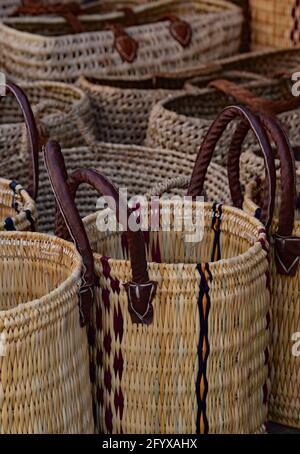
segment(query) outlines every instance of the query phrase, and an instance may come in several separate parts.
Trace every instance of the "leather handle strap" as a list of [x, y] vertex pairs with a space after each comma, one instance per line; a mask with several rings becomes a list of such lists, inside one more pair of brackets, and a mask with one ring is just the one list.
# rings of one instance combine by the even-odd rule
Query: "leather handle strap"
[[116, 49], [123, 61], [131, 63], [137, 58], [137, 54], [139, 46], [138, 42], [128, 34], [124, 28], [118, 24], [108, 24], [107, 29], [112, 31], [114, 35], [114, 48]]
[[17, 101], [23, 115], [26, 126], [27, 131], [29, 155], [30, 164], [29, 165], [29, 180], [27, 184], [27, 191], [31, 197], [36, 201], [38, 193], [39, 173], [39, 150], [40, 148], [38, 131], [34, 116], [28, 99], [23, 90], [17, 85], [11, 82], [5, 82], [4, 85], [5, 89], [13, 95]]
[[[269, 228], [273, 216], [275, 200], [276, 180], [276, 174], [275, 163], [272, 154], [272, 150], [266, 133], [258, 118], [250, 110], [245, 107], [239, 106], [229, 106], [222, 111], [211, 125], [206, 135], [198, 153], [194, 167], [190, 184], [188, 191], [189, 196], [195, 197], [201, 194], [204, 187], [205, 177], [216, 147], [223, 133], [227, 127], [233, 120], [238, 118], [247, 123], [248, 127], [252, 130], [263, 154], [265, 162], [266, 176], [269, 191], [268, 198], [265, 199], [265, 204], [262, 211], [265, 213], [266, 224]], [[235, 164], [235, 168], [239, 168], [239, 160], [241, 148], [236, 147], [234, 158], [236, 159]], [[237, 193], [231, 193], [232, 199], [236, 201], [238, 207], [242, 207]], [[232, 191], [236, 189], [236, 184], [231, 187]]]
[[253, 93], [249, 90], [231, 81], [226, 80], [222, 79], [212, 81], [208, 85], [224, 93], [229, 96], [233, 97], [236, 101], [241, 103], [249, 107], [254, 111], [256, 111], [268, 114], [277, 114], [285, 112], [299, 108], [300, 104], [300, 100], [294, 97], [287, 100], [283, 100], [275, 101], [263, 98], [258, 97]]
[[84, 227], [83, 223], [77, 210], [74, 204], [74, 200], [70, 192], [68, 182], [68, 177], [64, 161], [59, 144], [54, 141], [49, 141], [44, 149], [44, 158], [49, 178], [54, 194], [62, 216], [65, 220], [72, 238], [75, 243], [83, 261], [83, 265], [82, 284], [79, 293], [79, 301], [80, 323], [82, 327], [89, 323], [90, 313], [93, 302], [94, 294], [93, 289], [95, 284], [94, 265], [93, 255]]
[[129, 311], [133, 322], [136, 323], [150, 324], [153, 319], [153, 309], [152, 302], [156, 292], [157, 284], [149, 279], [148, 269], [146, 257], [146, 251], [144, 237], [142, 231], [139, 229], [135, 231], [131, 230], [128, 222], [133, 213], [126, 205], [115, 186], [103, 175], [96, 170], [92, 169], [79, 169], [71, 174], [68, 181], [71, 195], [74, 201], [79, 186], [84, 183], [88, 184], [94, 188], [100, 195], [111, 197], [115, 203], [117, 221], [126, 226], [126, 234], [131, 263], [132, 273], [132, 281], [125, 285], [127, 291], [129, 304]]
[[[132, 270], [132, 281], [125, 285], [128, 297], [130, 315], [134, 323], [150, 324], [153, 319], [153, 309], [152, 302], [156, 293], [157, 283], [149, 280], [144, 237], [140, 228], [135, 231], [130, 229], [128, 223], [132, 213], [121, 198], [117, 189], [107, 178], [94, 169], [79, 169], [72, 173], [68, 179], [64, 162], [59, 145], [55, 142], [49, 142], [46, 147], [45, 158], [51, 182], [60, 211], [56, 221], [56, 233], [67, 240], [66, 226], [76, 244], [88, 271], [84, 278], [91, 289], [94, 281], [93, 266], [93, 256], [84, 228], [83, 224], [75, 204], [76, 192], [81, 184], [86, 183], [93, 187], [100, 195], [111, 197], [115, 203], [117, 220], [125, 223], [127, 240], [130, 254]], [[126, 221], [122, 218], [126, 215]]]
[[[296, 177], [294, 153], [286, 134], [276, 119], [259, 113], [258, 116], [263, 127], [275, 144], [280, 161], [281, 193], [281, 201], [279, 215], [279, 222], [277, 232], [273, 237], [274, 239], [277, 270], [280, 274], [291, 275], [295, 275], [298, 265], [300, 254], [300, 238], [293, 237], [294, 219], [294, 211], [296, 200]], [[228, 158], [228, 169], [229, 181], [233, 202], [239, 206], [243, 204], [243, 198], [241, 185], [239, 179], [239, 160], [240, 150], [249, 130], [249, 126], [244, 123], [235, 132], [230, 148]]]

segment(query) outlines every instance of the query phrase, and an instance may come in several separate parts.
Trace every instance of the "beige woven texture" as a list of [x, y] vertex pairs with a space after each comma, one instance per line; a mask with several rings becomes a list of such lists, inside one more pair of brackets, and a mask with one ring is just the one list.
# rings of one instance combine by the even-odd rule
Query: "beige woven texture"
[[1, 178], [0, 179], [0, 231], [7, 230], [5, 219], [10, 218], [11, 223], [16, 230], [25, 231], [32, 230], [32, 225], [28, 218], [29, 213], [34, 223], [37, 221], [37, 212], [35, 203], [24, 189], [19, 185], [17, 185], [15, 191], [10, 188], [11, 181]]
[[[48, 82], [41, 81], [21, 84], [21, 88], [25, 91], [33, 109], [38, 126], [43, 136], [58, 140], [62, 146], [67, 147], [85, 145], [84, 135], [88, 134], [93, 138], [96, 133], [95, 117], [88, 98], [82, 90], [73, 86], [62, 83]], [[8, 95], [1, 99], [0, 126], [0, 173], [3, 177], [15, 179], [26, 187], [28, 180], [28, 153], [27, 134], [21, 111], [15, 99]]]
[[[271, 355], [271, 377], [272, 383], [269, 407], [269, 416], [272, 421], [292, 427], [300, 428], [300, 399], [299, 394], [300, 378], [300, 366], [299, 357], [293, 356], [292, 351], [293, 344], [292, 339], [293, 334], [299, 332], [300, 320], [300, 301], [299, 292], [300, 270], [298, 269], [296, 276], [292, 277], [280, 275], [277, 273], [274, 254], [274, 248], [271, 248], [270, 264], [271, 276], [272, 340], [271, 344], [272, 348]], [[255, 203], [257, 190], [256, 183], [252, 182], [247, 186], [244, 204], [244, 210], [252, 214], [255, 212], [258, 207]], [[280, 198], [280, 193], [276, 196], [275, 216], [271, 228], [271, 233], [275, 233], [277, 229]], [[293, 235], [300, 237], [300, 211], [296, 212]], [[300, 191], [300, 171], [298, 167], [297, 174], [297, 191], [299, 197]], [[243, 169], [244, 163], [241, 164]]]
[[[127, 293], [121, 283], [131, 280], [131, 266], [118, 233], [106, 234], [98, 231], [96, 224], [107, 215], [107, 211], [89, 216], [84, 221], [94, 253], [96, 274], [100, 277], [101, 290], [96, 290], [96, 303], [93, 309], [93, 321], [96, 332], [95, 344], [91, 352], [95, 368], [96, 381], [93, 389], [93, 393], [97, 408], [97, 429], [114, 433], [182, 433], [196, 433], [197, 402], [195, 384], [198, 370], [197, 347], [199, 342], [200, 328], [197, 304], [199, 293], [200, 276], [196, 268], [197, 263], [209, 261], [214, 237], [211, 227], [211, 204], [204, 204], [204, 239], [198, 243], [184, 243], [183, 232], [151, 232], [147, 246], [147, 255], [150, 277], [158, 282], [157, 294], [154, 300], [154, 323], [148, 327], [132, 324], [128, 311]], [[263, 388], [267, 382], [267, 369], [264, 352], [267, 347], [269, 336], [266, 326], [269, 298], [266, 283], [267, 259], [259, 241], [265, 235], [259, 232], [262, 226], [257, 220], [236, 209], [224, 206], [221, 231], [222, 260], [208, 265], [213, 278], [208, 281], [211, 306], [208, 322], [208, 337], [210, 352], [207, 364], [208, 393], [207, 398], [207, 415], [210, 433], [251, 433], [263, 431], [268, 409], [263, 403]], [[114, 322], [116, 315], [123, 320], [123, 337], [114, 333]], [[115, 373], [114, 358], [123, 358], [123, 373]], [[115, 399], [122, 394], [124, 399], [123, 416], [116, 408]], [[160, 248], [161, 263], [153, 263], [152, 251]], [[111, 257], [103, 270], [103, 256]], [[109, 335], [111, 339], [110, 350], [105, 347]], [[111, 374], [111, 389], [107, 384], [107, 375]], [[103, 393], [103, 405], [99, 400], [99, 388]], [[103, 295], [108, 292], [109, 304], [103, 300]], [[116, 291], [116, 281], [120, 282], [120, 292]], [[107, 417], [107, 408], [111, 408], [111, 419]], [[199, 431], [204, 430], [201, 418]], [[98, 365], [100, 356], [104, 367]], [[96, 326], [102, 326], [101, 331], [97, 330]]]
[[[173, 96], [156, 104], [153, 108], [150, 115], [146, 143], [148, 146], [170, 148], [176, 150], [182, 149], [191, 154], [196, 153], [203, 139], [216, 115], [222, 111], [228, 105], [235, 103], [234, 99], [213, 88], [208, 88], [194, 93], [194, 92]], [[268, 81], [261, 80], [243, 84], [259, 97], [276, 100], [284, 99], [291, 96], [291, 84], [289, 79], [284, 79], [280, 80]], [[300, 142], [299, 125], [299, 111], [295, 110], [280, 114], [279, 117], [287, 129], [291, 138], [295, 143]], [[216, 149], [215, 161], [222, 165], [226, 165], [227, 151], [232, 138], [232, 134], [236, 124], [234, 121], [223, 135]], [[254, 143], [250, 135], [245, 144], [245, 149]]]
[[[108, 77], [104, 79], [93, 77], [79, 78], [79, 85], [88, 95], [96, 115], [98, 139], [106, 142], [143, 144], [146, 138], [149, 116], [152, 108], [157, 102], [174, 94], [183, 94], [186, 83], [189, 79], [197, 76], [197, 82], [188, 88], [193, 90], [207, 87], [208, 83], [215, 78], [215, 64], [205, 66], [201, 65], [181, 71], [174, 71], [170, 74], [161, 74], [152, 78], [130, 77], [126, 78]], [[227, 72], [226, 77], [237, 82], [253, 80], [260, 77], [250, 73]], [[209, 74], [211, 68], [212, 75]], [[204, 71], [205, 75], [201, 76]]]
[[282, 48], [293, 47], [300, 44], [300, 33], [299, 28], [300, 10], [300, 6], [297, 0], [250, 0], [252, 39], [252, 48], [253, 50], [261, 48]]
[[[92, 15], [80, 16], [87, 32], [79, 34], [71, 34], [69, 26], [64, 19], [52, 17], [26, 17], [5, 19], [4, 23], [0, 24], [0, 60], [5, 71], [10, 75], [18, 78], [67, 81], [73, 81], [82, 75], [130, 75], [143, 76], [163, 71], [172, 71], [234, 54], [239, 50], [242, 22], [242, 11], [234, 5], [222, 0], [193, 0], [185, 2], [181, 0], [162, 0], [146, 5], [139, 5], [134, 8], [139, 21], [143, 24], [149, 16], [153, 22], [127, 28], [127, 32], [139, 43], [137, 57], [133, 63], [124, 62], [113, 46], [114, 39], [113, 32], [104, 30], [106, 23], [122, 19], [123, 13], [112, 13], [100, 16]], [[185, 48], [170, 36], [168, 21], [158, 21], [170, 12], [191, 24], [193, 34], [191, 44]]]
[[[71, 172], [81, 167], [89, 167], [98, 169], [102, 172], [118, 186], [127, 190], [128, 196], [143, 195], [155, 186], [159, 185], [164, 180], [181, 176], [191, 175], [196, 157], [195, 153], [190, 155], [183, 151], [177, 151], [162, 149], [147, 148], [142, 146], [100, 143], [96, 143], [92, 146], [66, 149], [62, 150], [68, 171]], [[43, 160], [41, 160], [39, 194], [37, 202], [39, 217], [39, 230], [43, 232], [53, 232], [55, 212], [55, 202]], [[225, 170], [219, 166], [212, 164], [209, 169], [206, 184], [207, 194], [210, 201], [219, 200], [221, 192], [229, 196], [228, 182]], [[98, 195], [89, 187], [84, 185], [79, 188], [76, 201], [80, 212], [83, 217], [95, 211]]]
[[0, 233], [0, 330], [2, 351], [0, 357], [0, 385], [1, 389], [0, 412], [0, 434], [20, 433], [93, 433], [93, 424], [87, 338], [85, 330], [79, 327], [78, 290], [81, 278], [81, 259], [73, 245], [57, 238], [39, 234], [15, 232]]

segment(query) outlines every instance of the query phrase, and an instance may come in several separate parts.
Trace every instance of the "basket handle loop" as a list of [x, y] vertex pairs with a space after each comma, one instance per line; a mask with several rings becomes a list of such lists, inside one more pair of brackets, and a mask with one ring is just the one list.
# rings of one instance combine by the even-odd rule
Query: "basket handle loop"
[[32, 198], [36, 200], [38, 194], [39, 172], [39, 152], [40, 148], [39, 137], [38, 131], [35, 119], [29, 101], [27, 97], [21, 88], [15, 84], [7, 81], [3, 84], [6, 90], [10, 92], [16, 99], [21, 110], [25, 121], [27, 132], [30, 164], [29, 169], [29, 180], [27, 184], [27, 191]]
[[77, 190], [81, 184], [86, 183], [93, 187], [102, 195], [112, 197], [115, 202], [117, 218], [120, 222], [120, 213], [126, 215], [126, 232], [129, 248], [132, 270], [132, 282], [125, 284], [128, 297], [130, 315], [134, 323], [150, 324], [153, 320], [153, 309], [152, 302], [155, 296], [157, 283], [149, 280], [144, 237], [140, 228], [135, 231], [130, 230], [128, 223], [131, 213], [115, 187], [107, 178], [94, 169], [79, 169], [72, 173], [68, 178], [62, 154], [59, 146], [56, 142], [50, 141], [45, 148], [45, 160], [52, 185], [61, 213], [57, 212], [56, 233], [67, 239], [65, 224], [83, 257], [84, 263], [89, 272], [85, 280], [88, 278], [89, 286], [93, 285], [94, 278], [93, 269], [93, 256], [83, 224], [74, 202]]
[[[281, 192], [281, 201], [279, 215], [279, 222], [276, 234], [273, 237], [275, 248], [275, 252], [276, 264], [278, 273], [291, 276], [295, 275], [297, 270], [300, 256], [300, 238], [293, 237], [294, 219], [295, 214], [294, 209], [296, 201], [296, 177], [294, 153], [290, 143], [286, 134], [276, 119], [260, 113], [258, 116], [262, 125], [274, 143], [280, 160]], [[243, 122], [235, 132], [230, 148], [228, 158], [228, 169], [229, 181], [233, 202], [238, 206], [242, 206], [243, 202], [242, 188], [239, 179], [239, 158], [243, 143], [249, 130], [249, 125]]]
[[[273, 215], [275, 202], [276, 178], [276, 173], [275, 164], [271, 147], [266, 133], [258, 118], [250, 110], [245, 107], [239, 106], [229, 106], [222, 111], [211, 125], [202, 143], [196, 159], [188, 192], [189, 196], [195, 197], [202, 193], [204, 185], [205, 177], [215, 149], [223, 133], [227, 127], [233, 120], [238, 118], [242, 119], [253, 132], [260, 147], [264, 157], [266, 172], [266, 178], [268, 182], [268, 196], [265, 201], [262, 211], [262, 215], [267, 229], [270, 227]], [[234, 191], [231, 195], [232, 199], [236, 201], [236, 205], [241, 209], [242, 201]], [[242, 149], [237, 149], [238, 156], [236, 158], [239, 168], [239, 157]], [[236, 184], [232, 184], [230, 190], [236, 191]]]
[[260, 112], [268, 114], [275, 115], [292, 110], [299, 108], [300, 104], [300, 100], [294, 97], [287, 100], [279, 100], [275, 101], [263, 98], [257, 96], [248, 89], [237, 84], [231, 81], [222, 79], [212, 81], [208, 85], [224, 93], [229, 96], [233, 97], [236, 101], [241, 103], [251, 108], [255, 112]]

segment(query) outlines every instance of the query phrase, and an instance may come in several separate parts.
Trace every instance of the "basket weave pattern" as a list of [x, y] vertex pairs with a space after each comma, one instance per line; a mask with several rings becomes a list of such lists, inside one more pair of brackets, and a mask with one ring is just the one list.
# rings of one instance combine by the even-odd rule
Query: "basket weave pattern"
[[[292, 343], [291, 336], [295, 333], [299, 332], [300, 320], [300, 303], [298, 282], [300, 278], [300, 271], [298, 270], [296, 276], [291, 277], [278, 274], [275, 263], [274, 250], [272, 247], [270, 259], [272, 310], [272, 338], [271, 365], [271, 375], [272, 383], [269, 407], [270, 419], [275, 422], [292, 427], [300, 428], [300, 399], [298, 395], [300, 367], [299, 358], [292, 355]], [[244, 210], [249, 213], [258, 216], [258, 206], [255, 200], [255, 194], [257, 191], [257, 183], [253, 180], [246, 188], [246, 192], [244, 204]], [[300, 216], [298, 207], [295, 219], [293, 235], [300, 237]], [[278, 217], [275, 217], [271, 227], [271, 233], [275, 233], [278, 225]], [[300, 173], [298, 168], [297, 175], [298, 197], [300, 193]], [[280, 196], [280, 192], [276, 201], [276, 210], [278, 215]]]
[[128, 311], [127, 295], [122, 284], [131, 279], [131, 265], [127, 258], [126, 246], [118, 234], [107, 235], [99, 233], [96, 226], [97, 215], [92, 215], [85, 219], [85, 225], [94, 252], [96, 274], [101, 278], [93, 313], [93, 325], [90, 330], [93, 390], [97, 419], [97, 429], [106, 433], [251, 433], [264, 431], [267, 409], [267, 368], [265, 357], [269, 336], [267, 322], [269, 295], [266, 276], [268, 266], [263, 244], [267, 246], [261, 224], [233, 208], [223, 207], [221, 246], [223, 260], [213, 263], [209, 261], [214, 238], [211, 222], [211, 205], [205, 204], [205, 237], [202, 242], [189, 246], [183, 243], [182, 233], [149, 233], [146, 238], [150, 277], [158, 282], [158, 290], [153, 305], [155, 314], [153, 324], [147, 327], [132, 324]]
[[0, 234], [0, 252], [1, 256], [0, 289], [1, 298], [0, 323], [1, 340], [4, 344], [4, 355], [0, 357], [1, 375], [0, 434], [22, 433], [93, 433], [93, 421], [90, 383], [88, 369], [88, 348], [85, 330], [79, 327], [78, 288], [81, 278], [81, 259], [74, 246], [62, 240], [39, 234], [15, 232]]
[[[196, 63], [200, 63], [234, 54], [239, 49], [242, 23], [242, 11], [236, 6], [221, 0], [196, 0], [185, 3], [180, 0], [170, 1], [163, 0], [142, 7], [141, 18], [151, 16], [155, 22], [127, 28], [127, 32], [138, 44], [137, 58], [131, 64], [122, 60], [119, 54], [114, 48], [114, 36], [112, 32], [103, 29], [108, 20], [107, 16], [91, 16], [82, 22], [87, 31], [84, 33], [72, 35], [66, 22], [59, 18], [17, 18], [7, 19], [0, 27], [1, 60], [6, 72], [10, 75], [21, 79], [25, 76], [29, 80], [47, 80], [74, 81], [81, 75], [97, 74], [97, 76], [106, 74], [140, 76], [154, 74], [162, 71], [167, 72], [192, 66]], [[170, 39], [169, 21], [157, 21], [171, 12], [190, 24], [192, 29], [192, 40], [189, 46], [184, 48], [174, 39]]]

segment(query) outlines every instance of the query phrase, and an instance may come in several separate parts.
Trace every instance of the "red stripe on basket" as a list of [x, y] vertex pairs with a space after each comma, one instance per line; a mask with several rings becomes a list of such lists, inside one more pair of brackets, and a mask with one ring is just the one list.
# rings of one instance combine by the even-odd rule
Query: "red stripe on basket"
[[[121, 387], [116, 385], [117, 382], [122, 383], [122, 379], [124, 362], [121, 348], [124, 331], [124, 322], [121, 308], [118, 301], [113, 307], [112, 301], [112, 295], [115, 294], [119, 295], [121, 287], [119, 281], [112, 276], [108, 257], [101, 257], [104, 278], [109, 281], [110, 285], [106, 288], [102, 288], [102, 307], [96, 315], [96, 319], [97, 329], [103, 330], [102, 313], [103, 309], [108, 312], [113, 308], [113, 330], [104, 332], [103, 345], [104, 351], [106, 368], [104, 372], [104, 389], [98, 385], [96, 396], [98, 405], [105, 406], [105, 432], [112, 433], [113, 429], [113, 414], [116, 414], [118, 419], [122, 420], [124, 408], [124, 399]], [[98, 349], [96, 361], [99, 367], [103, 368], [103, 352]], [[123, 235], [122, 240], [123, 251], [129, 247]], [[114, 412], [111, 405], [114, 405]], [[119, 350], [116, 349], [119, 344]], [[108, 399], [107, 395], [111, 396]], [[123, 431], [121, 426], [120, 430]], [[112, 366], [107, 365], [112, 364]]]
[[[296, 0], [292, 8], [291, 9], [291, 16], [293, 20], [293, 25], [290, 34], [290, 38], [291, 42], [295, 45], [299, 44], [299, 37], [300, 39], [299, 30], [299, 16], [297, 13], [300, 6], [300, 1], [298, 0]], [[298, 32], [298, 37], [297, 35]]]

